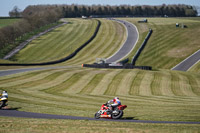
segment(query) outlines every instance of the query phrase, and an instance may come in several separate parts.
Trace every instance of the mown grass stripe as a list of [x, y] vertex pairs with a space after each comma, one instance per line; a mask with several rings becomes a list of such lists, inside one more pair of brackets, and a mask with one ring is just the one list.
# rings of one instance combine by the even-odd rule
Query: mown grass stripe
[[80, 73], [76, 73], [72, 74], [70, 78], [66, 80], [62, 83], [57, 86], [56, 86], [52, 88], [48, 89], [48, 93], [61, 93], [66, 90], [70, 88], [72, 85], [76, 84], [76, 83], [85, 73], [86, 72], [82, 72]]
[[170, 72], [162, 72], [161, 75], [163, 75], [159, 78], [161, 78], [160, 81], [161, 79], [160, 83], [161, 81], [160, 86], [161, 94], [165, 96], [174, 96], [174, 93], [172, 92], [171, 85], [171, 74], [168, 73]]
[[102, 80], [105, 75], [106, 74], [100, 73], [98, 74], [96, 74], [92, 80], [81, 90], [80, 94], [89, 94], [93, 91], [96, 86], [97, 85], [98, 85], [101, 80]]
[[[36, 71], [38, 72], [24, 73], [16, 74], [13, 76], [8, 75], [10, 76], [8, 76], [0, 77], [0, 84], [3, 84], [13, 82], [13, 81], [27, 79], [28, 78], [36, 75], [45, 72], [43, 71]], [[50, 70], [45, 70], [48, 71]]]
[[186, 96], [197, 96], [193, 91], [188, 79], [186, 76], [181, 75], [179, 76], [180, 78], [180, 82], [179, 80], [180, 84], [180, 87], [183, 92]]
[[141, 80], [141, 85], [139, 87], [139, 95], [144, 96], [151, 96], [152, 94], [151, 89], [151, 85], [154, 75], [154, 73], [150, 72], [145, 72], [143, 78]]
[[[86, 20], [72, 19], [72, 24], [68, 24], [62, 28], [60, 30], [59, 28], [49, 33], [46, 37], [44, 34], [43, 39], [39, 40], [34, 43], [23, 50], [21, 52], [17, 57], [21, 62], [33, 62], [50, 61], [54, 60], [59, 59], [66, 56], [68, 53], [68, 55], [73, 52], [76, 48], [88, 39], [94, 31], [97, 23], [96, 20]], [[85, 34], [86, 30], [89, 33]], [[73, 29], [73, 32], [71, 32], [71, 29]], [[66, 32], [68, 36], [64, 36], [66, 35]], [[47, 39], [49, 41], [44, 41]], [[31, 51], [31, 52], [28, 51], [32, 50]], [[74, 28], [69, 28], [72, 27]], [[42, 49], [40, 48], [43, 47]], [[27, 56], [22, 56], [25, 55]], [[39, 56], [40, 58], [37, 57]]]
[[[52, 47], [54, 47], [50, 49], [48, 53], [45, 53], [45, 56], [42, 52], [41, 55], [42, 53], [40, 60], [42, 61], [46, 59], [47, 57], [48, 61], [50, 58], [50, 61], [54, 59], [56, 57], [61, 57], [59, 58], [63, 57], [57, 54], [60, 54], [65, 53], [67, 52], [62, 50], [65, 50], [63, 46], [62, 47], [59, 42], [52, 44], [50, 43], [48, 43], [52, 45], [47, 47], [47, 48]], [[64, 38], [64, 36], [60, 34], [60, 36], [63, 36], [63, 39], [59, 41], [62, 41], [66, 39], [67, 37], [68, 39], [68, 43], [71, 42], [71, 41], [73, 42], [76, 37], [75, 36], [79, 35], [78, 33], [83, 30], [84, 26], [83, 27], [83, 22], [79, 23], [81, 24], [76, 25], [76, 27], [74, 27], [74, 29], [69, 36], [65, 36]], [[54, 42], [54, 40], [58, 40], [58, 38], [56, 38], [53, 40], [51, 41]], [[70, 49], [67, 50], [72, 51], [74, 50], [70, 48]], [[66, 45], [65, 43], [64, 46]], [[66, 44], [68, 45], [70, 44]], [[52, 56], [53, 54], [53, 58]]]
[[137, 73], [138, 72], [134, 70], [130, 70], [124, 77], [121, 81], [119, 85], [118, 89], [116, 93], [116, 95], [129, 95], [129, 91], [131, 87], [131, 83], [135, 77]]
[[200, 96], [200, 86], [199, 88], [200, 83], [198, 79], [197, 78], [197, 77], [186, 75], [185, 75], [187, 78], [193, 92], [195, 94], [198, 96]]
[[123, 70], [121, 70], [118, 74], [113, 77], [112, 81], [109, 85], [105, 93], [103, 94], [106, 95], [115, 95], [119, 87], [119, 85], [123, 78], [127, 73], [127, 71]]
[[96, 74], [92, 71], [90, 72], [89, 72], [83, 76], [82, 76], [80, 80], [78, 80], [76, 84], [72, 85], [70, 88], [65, 91], [62, 92], [65, 94], [75, 94], [80, 93], [83, 88], [89, 84]]
[[81, 72], [81, 70], [76, 70], [72, 71], [68, 71], [70, 72], [64, 71], [62, 75], [59, 76], [50, 82], [45, 83], [31, 87], [26, 91], [43, 91], [48, 93], [49, 92], [54, 91], [52, 92], [56, 91], [57, 87], [59, 87], [59, 85], [63, 83], [67, 80], [75, 73]]
[[[86, 49], [77, 54], [77, 57], [67, 62], [70, 64], [77, 64], [81, 62], [82, 63], [95, 63], [93, 62], [97, 59], [95, 58], [101, 58], [106, 56], [107, 55], [109, 55], [114, 54], [110, 52], [112, 51], [113, 53], [113, 48], [116, 50], [120, 47], [121, 43], [115, 43], [115, 41], [123, 41], [123, 39], [120, 34], [117, 34], [117, 28], [119, 28], [124, 32], [125, 29], [116, 22], [109, 20], [100, 19], [101, 23], [101, 26], [96, 38], [87, 46], [86, 45]], [[109, 48], [112, 47], [111, 49]], [[106, 50], [106, 54], [105, 53]]]
[[11, 82], [8, 83], [10, 84], [4, 83], [6, 84], [1, 84], [2, 87], [7, 87], [16, 86], [29, 82], [37, 81], [37, 80], [45, 78], [45, 77], [50, 75], [52, 73], [50, 72], [44, 72], [46, 73], [42, 73], [35, 75], [34, 75], [28, 78], [22, 80], [22, 78], [19, 82], [18, 80]]
[[97, 83], [97, 85], [94, 89], [90, 94], [95, 95], [101, 95], [105, 94], [107, 89], [108, 89], [109, 84], [112, 82], [114, 76], [115, 77], [119, 72], [120, 74], [121, 70], [117, 70], [109, 71], [107, 69], [106, 73], [107, 73], [104, 77], [100, 82], [98, 85]]
[[[108, 40], [109, 34], [109, 28], [110, 30], [109, 25], [111, 23], [107, 22], [109, 23], [104, 22], [107, 20], [102, 21], [101, 19], [101, 26], [98, 33], [96, 38], [87, 46], [86, 47], [87, 50], [85, 51], [81, 51], [79, 55], [82, 55], [76, 58], [74, 58], [73, 63], [73, 64], [78, 63], [81, 61], [85, 61], [82, 63], [87, 63], [88, 61], [86, 60], [91, 60], [92, 58], [93, 62], [95, 61], [95, 57], [97, 57], [96, 55], [101, 48], [102, 47], [103, 47], [106, 41], [104, 40]], [[71, 63], [71, 61], [68, 62]]]
[[173, 91], [174, 95], [179, 96], [184, 96], [183, 92], [181, 90], [179, 82], [180, 78], [179, 77], [176, 73], [171, 73], [171, 85], [172, 93]]
[[155, 72], [154, 75], [151, 85], [151, 91], [153, 95], [162, 95], [162, 93], [160, 89], [161, 85], [162, 77], [163, 75], [159, 72]]
[[[125, 27], [121, 24], [119, 23], [114, 23], [115, 29], [116, 30], [112, 33], [116, 33], [115, 34], [114, 38], [113, 38], [111, 43], [108, 45], [107, 44], [107, 48], [104, 49], [99, 56], [100, 57], [108, 57], [110, 56], [117, 51], [124, 42], [125, 42], [127, 34], [126, 33]], [[108, 52], [108, 48], [109, 50], [111, 52]]]
[[141, 82], [145, 74], [145, 71], [143, 71], [139, 70], [135, 78], [133, 79], [130, 90], [129, 89], [129, 94], [132, 95], [139, 95], [139, 91], [141, 90], [139, 90], [141, 83]]
[[[42, 77], [44, 78], [36, 80], [34, 81], [30, 81], [16, 86], [18, 87], [20, 87], [22, 89], [23, 88], [27, 88], [32, 87], [36, 85], [44, 84], [45, 83], [50, 82], [59, 76], [63, 74], [63, 73], [62, 69], [61, 71], [56, 71], [52, 73], [51, 74], [46, 76], [47, 77]], [[15, 87], [15, 86], [11, 86], [14, 87]]]

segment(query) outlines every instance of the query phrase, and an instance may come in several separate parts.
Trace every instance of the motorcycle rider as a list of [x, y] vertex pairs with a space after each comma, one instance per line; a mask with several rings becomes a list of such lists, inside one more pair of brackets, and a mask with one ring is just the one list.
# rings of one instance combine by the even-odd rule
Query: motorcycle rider
[[8, 98], [8, 94], [7, 91], [3, 91], [1, 95], [0, 93], [0, 97], [4, 97]]
[[112, 111], [115, 110], [116, 107], [122, 104], [121, 103], [121, 102], [118, 97], [116, 97], [113, 99], [108, 101], [109, 105], [110, 103], [114, 103], [110, 105]]

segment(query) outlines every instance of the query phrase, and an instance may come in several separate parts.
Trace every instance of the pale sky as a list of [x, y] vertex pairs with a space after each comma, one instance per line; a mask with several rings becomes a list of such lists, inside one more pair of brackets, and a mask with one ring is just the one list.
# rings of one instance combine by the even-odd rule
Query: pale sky
[[129, 5], [158, 5], [167, 4], [165, 5], [172, 4], [185, 4], [195, 6], [200, 6], [200, 0], [0, 0], [0, 16], [8, 16], [8, 12], [12, 10], [14, 6], [18, 6], [21, 10], [23, 10], [29, 5], [47, 4], [77, 4], [92, 5], [92, 4], [99, 5], [97, 4], [106, 5], [120, 5], [124, 4]]

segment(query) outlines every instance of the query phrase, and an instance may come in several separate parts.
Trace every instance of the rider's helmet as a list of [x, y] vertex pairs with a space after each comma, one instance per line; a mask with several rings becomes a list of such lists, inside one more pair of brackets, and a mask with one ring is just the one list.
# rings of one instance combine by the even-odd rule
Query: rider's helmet
[[117, 97], [113, 98], [116, 99], [120, 99]]
[[3, 91], [2, 93], [2, 97], [8, 97], [8, 95], [7, 91]]

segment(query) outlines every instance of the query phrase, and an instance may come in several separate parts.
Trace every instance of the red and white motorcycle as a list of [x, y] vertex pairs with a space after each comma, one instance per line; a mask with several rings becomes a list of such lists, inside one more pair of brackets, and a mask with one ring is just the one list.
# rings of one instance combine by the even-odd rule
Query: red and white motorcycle
[[100, 110], [99, 111], [95, 113], [95, 117], [96, 119], [103, 118], [115, 119], [119, 119], [122, 118], [123, 114], [123, 110], [128, 106], [126, 105], [121, 105], [117, 106], [114, 110], [112, 110], [109, 108], [109, 104], [107, 103], [106, 103], [102, 105]]

